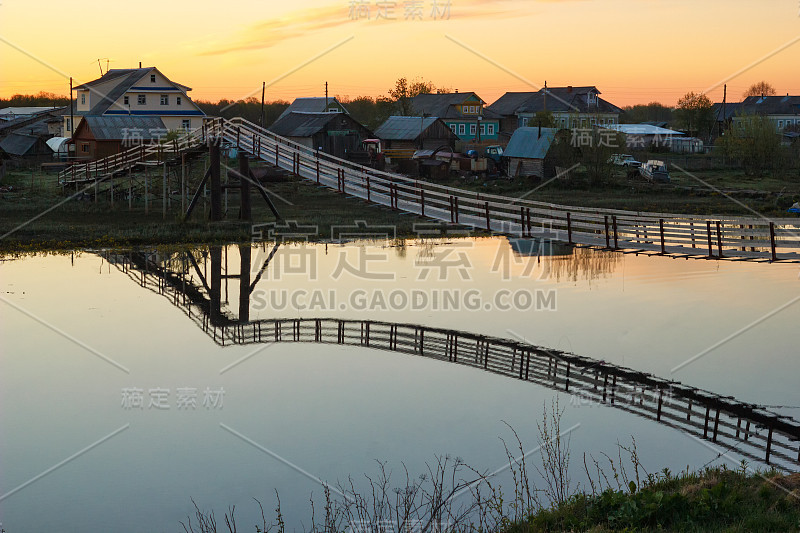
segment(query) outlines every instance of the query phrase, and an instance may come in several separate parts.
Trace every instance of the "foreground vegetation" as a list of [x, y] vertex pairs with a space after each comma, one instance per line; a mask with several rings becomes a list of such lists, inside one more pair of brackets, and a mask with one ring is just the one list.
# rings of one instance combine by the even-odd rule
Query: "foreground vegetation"
[[[428, 467], [428, 471], [416, 478], [403, 468], [404, 485], [396, 487], [391, 484], [391, 469], [381, 462], [377, 474], [365, 475], [367, 490], [359, 491], [353, 478], [333, 486], [325, 485], [322, 517], [317, 517], [312, 497], [309, 533], [385, 533], [406, 531], [410, 533], [501, 533], [649, 531], [694, 532], [800, 531], [800, 473], [785, 476], [776, 471], [757, 471], [743, 462], [739, 468], [731, 470], [726, 465], [673, 475], [667, 468], [659, 473], [648, 473], [641, 462], [634, 438], [629, 446], [618, 445], [619, 455], [583, 456], [583, 469], [587, 481], [584, 487], [572, 483], [569, 430], [561, 432], [562, 411], [554, 399], [537, 424], [539, 435], [538, 460], [530, 466], [525, 448], [511, 427], [516, 442], [511, 450], [503, 440], [512, 482], [510, 492], [499, 485], [493, 473], [480, 472], [456, 458], [440, 457]], [[210, 533], [218, 531], [214, 511], [204, 511], [192, 500], [195, 515], [180, 523], [187, 533]], [[278, 495], [274, 521], [268, 524], [261, 501], [256, 499], [263, 523], [255, 526], [257, 532], [285, 533], [286, 525]], [[236, 532], [235, 505], [223, 514], [228, 532]]]

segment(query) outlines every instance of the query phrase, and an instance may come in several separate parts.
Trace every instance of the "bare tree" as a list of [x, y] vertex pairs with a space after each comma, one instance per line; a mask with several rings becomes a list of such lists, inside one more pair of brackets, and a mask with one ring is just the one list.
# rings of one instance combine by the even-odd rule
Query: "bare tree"
[[775, 96], [777, 93], [776, 89], [769, 83], [765, 81], [760, 81], [753, 84], [743, 93], [742, 97], [745, 98], [752, 96]]

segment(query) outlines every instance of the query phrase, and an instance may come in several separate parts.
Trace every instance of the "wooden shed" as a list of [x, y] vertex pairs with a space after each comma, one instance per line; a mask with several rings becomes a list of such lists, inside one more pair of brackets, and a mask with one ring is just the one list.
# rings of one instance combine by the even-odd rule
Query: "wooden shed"
[[389, 149], [435, 149], [445, 145], [454, 148], [458, 137], [447, 125], [444, 121], [436, 117], [391, 116], [375, 131], [375, 135], [383, 142], [384, 148]]
[[287, 138], [304, 146], [341, 158], [346, 158], [349, 151], [360, 151], [362, 140], [375, 137], [371, 131], [347, 114], [338, 112], [292, 112], [275, 121], [268, 129], [277, 135]]
[[558, 132], [557, 128], [521, 127], [514, 132], [503, 154], [508, 162], [508, 176], [513, 177], [536, 177], [541, 178], [545, 177], [545, 160]]
[[84, 116], [77, 128], [70, 142], [75, 145], [75, 156], [80, 159], [94, 160], [117, 154], [123, 150], [134, 146], [153, 142], [157, 142], [166, 136], [167, 129], [160, 117], [123, 116]]

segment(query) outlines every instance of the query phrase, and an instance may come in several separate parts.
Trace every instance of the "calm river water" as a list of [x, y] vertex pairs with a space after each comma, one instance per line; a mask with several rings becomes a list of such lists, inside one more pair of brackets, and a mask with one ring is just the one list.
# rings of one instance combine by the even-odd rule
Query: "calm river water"
[[[501, 440], [514, 438], [506, 423], [517, 431], [526, 449], [536, 448], [543, 407], [557, 398], [569, 433], [575, 482], [584, 482], [582, 454], [617, 453], [616, 444], [636, 439], [641, 459], [650, 472], [737, 463], [736, 453], [721, 458], [713, 448], [682, 432], [614, 408], [531, 383], [443, 362], [370, 348], [306, 343], [220, 344], [203, 328], [198, 306], [190, 317], [182, 303], [141, 285], [141, 272], [123, 265], [119, 255], [87, 251], [67, 255], [29, 256], [0, 262], [0, 522], [8, 533], [27, 531], [182, 531], [179, 521], [192, 512], [192, 501], [220, 516], [232, 504], [242, 531], [260, 522], [255, 497], [272, 510], [278, 489], [289, 530], [309, 527], [309, 496], [323, 493], [317, 480], [335, 482], [375, 473], [378, 459], [399, 473], [404, 463], [411, 473], [422, 473], [435, 456], [449, 454], [480, 470], [494, 471], [508, 464]], [[270, 256], [271, 242], [250, 247], [250, 296], [242, 307], [239, 246], [191, 251], [196, 267], [181, 254], [160, 253], [158, 259], [178, 257], [170, 266], [185, 270], [187, 283], [201, 296], [212, 293], [219, 282], [221, 317], [259, 319], [296, 317], [366, 319], [424, 325], [529, 342], [617, 364], [800, 416], [798, 337], [800, 282], [798, 265], [673, 259], [539, 245], [499, 237], [388, 243], [283, 244]], [[217, 256], [226, 277], [212, 279]]]

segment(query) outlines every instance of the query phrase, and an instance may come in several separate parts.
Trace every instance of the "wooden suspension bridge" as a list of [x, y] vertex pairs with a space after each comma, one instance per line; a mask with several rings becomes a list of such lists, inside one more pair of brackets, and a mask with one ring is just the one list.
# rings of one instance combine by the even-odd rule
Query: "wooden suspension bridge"
[[[62, 187], [97, 187], [109, 183], [113, 195], [113, 183], [141, 167], [163, 165], [165, 207], [167, 202], [166, 167], [189, 154], [208, 149], [211, 154], [211, 163], [186, 212], [188, 217], [206, 183], [211, 182], [211, 220], [219, 220], [222, 216], [219, 206], [223, 186], [220, 181], [219, 144], [235, 147], [240, 153], [239, 170], [233, 173], [239, 177], [242, 202], [241, 218], [250, 219], [250, 190], [255, 189], [269, 202], [268, 193], [249, 171], [248, 159], [252, 158], [343, 194], [411, 214], [497, 233], [523, 237], [542, 237], [574, 244], [641, 253], [697, 258], [776, 261], [800, 261], [800, 220], [796, 218], [737, 217], [729, 216], [711, 217], [566, 206], [527, 199], [488, 194], [451, 187], [376, 170], [325, 154], [276, 135], [246, 120], [218, 118], [170, 143], [156, 146], [136, 146], [110, 158], [73, 165], [59, 174]], [[182, 206], [185, 210], [186, 185], [182, 183]]]
[[[250, 320], [250, 295], [280, 245], [276, 244], [251, 281], [251, 245], [240, 245], [240, 274], [229, 274], [220, 247], [210, 247], [202, 269], [197, 258], [190, 252], [162, 255], [157, 252], [101, 252], [102, 257], [141, 286], [163, 296], [180, 309], [220, 346], [267, 343], [315, 343], [354, 346], [396, 352], [464, 365], [571, 394], [578, 400], [611, 406], [668, 426], [709, 442], [710, 447], [722, 453], [733, 451], [742, 456], [789, 471], [800, 471], [800, 421], [755, 404], [748, 403], [642, 372], [574, 354], [517, 341], [461, 331], [411, 324], [366, 320], [346, 320], [334, 318], [281, 318]], [[239, 280], [238, 316], [224, 312], [227, 293], [223, 296], [222, 283], [230, 279]]]

